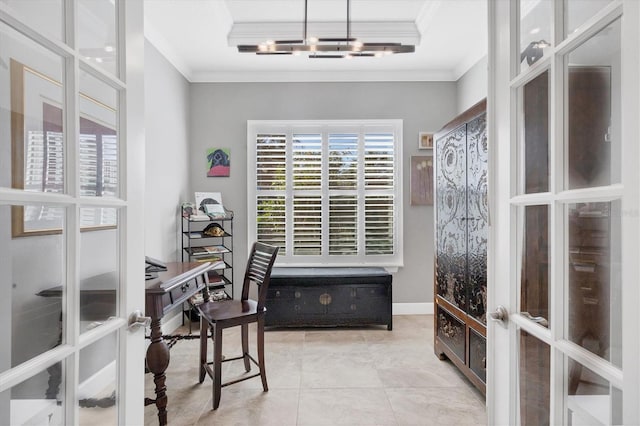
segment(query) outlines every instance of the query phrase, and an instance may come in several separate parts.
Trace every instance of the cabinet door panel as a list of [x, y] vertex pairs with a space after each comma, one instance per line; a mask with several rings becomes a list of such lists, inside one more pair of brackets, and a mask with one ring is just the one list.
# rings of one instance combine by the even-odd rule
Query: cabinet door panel
[[437, 291], [439, 295], [462, 310], [466, 310], [466, 292], [465, 288], [467, 253], [466, 242], [467, 238], [466, 227], [466, 125], [462, 125], [441, 139], [436, 145], [436, 157], [438, 162], [436, 178], [437, 192], [437, 217], [436, 222], [437, 244], [437, 265], [436, 269]]
[[469, 122], [467, 126], [467, 230], [468, 237], [467, 244], [468, 279], [467, 283], [468, 293], [468, 314], [486, 324], [487, 273], [486, 269], [487, 261], [487, 233], [488, 215], [487, 192], [487, 171], [488, 157], [486, 127], [486, 115], [484, 114]]

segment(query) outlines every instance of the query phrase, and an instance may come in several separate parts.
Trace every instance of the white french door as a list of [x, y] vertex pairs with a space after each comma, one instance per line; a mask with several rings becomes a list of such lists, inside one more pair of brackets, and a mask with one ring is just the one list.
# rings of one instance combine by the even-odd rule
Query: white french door
[[637, 1], [585, 0], [490, 1], [490, 53], [489, 138], [491, 142], [492, 222], [489, 269], [489, 310], [504, 306], [509, 317], [489, 323], [488, 336], [489, 347], [488, 402], [490, 424], [554, 425], [565, 424], [639, 424], [638, 333], [640, 329], [638, 280], [639, 224], [638, 75], [640, 13]]
[[143, 424], [144, 330], [128, 330], [128, 314], [137, 309], [144, 311], [143, 229], [144, 153], [143, 0], [0, 0], [0, 287], [3, 296], [0, 301], [0, 424], [36, 424], [59, 425], [82, 424]]
[[640, 3], [636, 1], [588, 0], [498, 0], [490, 2], [490, 56], [489, 125], [492, 212], [489, 263], [489, 309], [494, 312], [502, 304], [509, 316], [501, 321], [498, 314], [488, 327], [488, 403], [490, 424], [554, 425], [565, 424], [640, 424], [640, 374], [637, 357], [640, 326], [638, 279], [640, 275], [639, 246], [639, 102]]

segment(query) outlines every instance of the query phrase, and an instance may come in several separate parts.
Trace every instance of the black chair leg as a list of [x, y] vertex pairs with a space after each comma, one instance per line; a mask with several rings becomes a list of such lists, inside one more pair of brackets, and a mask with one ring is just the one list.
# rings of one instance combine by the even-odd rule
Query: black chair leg
[[250, 360], [248, 354], [249, 354], [248, 333], [248, 324], [241, 324], [241, 331], [242, 351], [245, 369], [246, 372], [249, 372], [251, 369], [251, 365]]
[[[222, 328], [216, 325], [214, 328], [216, 333], [212, 333], [213, 342], [214, 348], [214, 361], [213, 359], [214, 366], [213, 389], [212, 395], [213, 405], [213, 409], [216, 410], [219, 406], [220, 402], [221, 390], [221, 375], [222, 353]], [[215, 334], [215, 339], [213, 335], [213, 334]]]
[[208, 322], [201, 318], [200, 321], [200, 358], [199, 379], [199, 383], [203, 383], [206, 373], [205, 366], [207, 362], [207, 340]]
[[268, 391], [268, 386], [266, 376], [265, 366], [264, 349], [264, 315], [259, 316], [257, 323], [257, 344], [258, 360], [260, 372], [261, 379], [264, 392]]

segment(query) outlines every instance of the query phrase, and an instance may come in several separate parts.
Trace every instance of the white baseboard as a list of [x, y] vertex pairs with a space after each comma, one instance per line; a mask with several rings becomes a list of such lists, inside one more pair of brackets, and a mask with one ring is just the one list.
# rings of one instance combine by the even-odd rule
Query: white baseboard
[[392, 315], [432, 315], [434, 311], [434, 303], [392, 303]]
[[176, 309], [177, 314], [165, 321], [164, 317], [161, 325], [162, 334], [164, 335], [171, 334], [177, 329], [182, 326], [182, 321], [183, 315], [182, 311], [177, 311]]
[[80, 399], [91, 398], [95, 398], [106, 389], [110, 389], [115, 390], [115, 377], [117, 377], [116, 368], [116, 362], [112, 361], [104, 367], [78, 385], [78, 395]]
[[[434, 311], [434, 303], [392, 303], [392, 315], [432, 315]], [[163, 320], [161, 327], [163, 334], [172, 334], [177, 329], [182, 326], [182, 313], [180, 313], [167, 320], [166, 322]]]

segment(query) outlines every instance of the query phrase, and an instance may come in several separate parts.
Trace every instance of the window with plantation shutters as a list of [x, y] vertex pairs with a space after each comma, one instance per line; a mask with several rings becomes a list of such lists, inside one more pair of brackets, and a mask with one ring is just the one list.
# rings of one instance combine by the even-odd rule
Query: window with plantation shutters
[[396, 267], [402, 265], [402, 187], [401, 182], [402, 120], [350, 120], [324, 121], [248, 121], [248, 164], [256, 166], [248, 168], [249, 195], [248, 234], [249, 242], [259, 241], [280, 246], [278, 264], [314, 266], [377, 266]]

